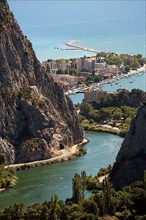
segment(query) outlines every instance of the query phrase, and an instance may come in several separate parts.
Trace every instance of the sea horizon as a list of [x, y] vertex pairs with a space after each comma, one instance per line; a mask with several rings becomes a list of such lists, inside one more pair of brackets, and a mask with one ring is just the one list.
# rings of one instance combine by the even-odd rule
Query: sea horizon
[[[91, 56], [97, 54], [85, 51], [61, 50], [66, 48], [65, 43], [76, 39], [80, 39], [79, 45], [89, 48], [110, 52], [131, 54], [132, 55], [139, 53], [145, 55], [145, 1], [117, 1], [119, 2], [111, 1], [38, 1], [24, 1], [8, 0], [11, 10], [14, 14], [23, 32], [32, 43], [34, 49], [39, 60], [42, 61], [49, 59], [70, 58], [76, 58], [84, 56]], [[63, 49], [54, 49], [57, 47]]]

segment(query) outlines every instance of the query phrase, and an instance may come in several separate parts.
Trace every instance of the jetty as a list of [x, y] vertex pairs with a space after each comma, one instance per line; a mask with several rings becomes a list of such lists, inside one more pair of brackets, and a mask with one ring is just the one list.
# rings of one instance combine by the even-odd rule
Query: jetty
[[96, 53], [101, 52], [101, 51], [93, 49], [80, 46], [74, 45], [79, 42], [81, 41], [79, 40], [73, 40], [73, 41], [65, 43], [66, 46], [73, 48], [76, 50], [81, 50], [91, 52], [95, 52]]

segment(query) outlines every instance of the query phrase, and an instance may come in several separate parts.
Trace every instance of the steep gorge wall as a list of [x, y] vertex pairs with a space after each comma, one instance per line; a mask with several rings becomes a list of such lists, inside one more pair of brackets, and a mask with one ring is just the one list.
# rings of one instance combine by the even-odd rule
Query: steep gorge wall
[[134, 181], [139, 180], [143, 180], [144, 176], [144, 170], [146, 170], [146, 104], [142, 104], [139, 108], [138, 112], [136, 116], [132, 121], [130, 128], [123, 142], [119, 152], [116, 159], [116, 163], [114, 164], [113, 169], [111, 175], [111, 179], [115, 187], [120, 188], [133, 182]]
[[5, 164], [25, 162], [49, 158], [55, 156], [55, 151], [68, 146], [78, 143], [82, 141], [82, 132], [77, 114], [71, 100], [65, 95], [61, 87], [53, 81], [52, 77], [43, 69], [40, 63], [37, 59], [31, 43], [23, 34], [13, 15], [10, 11], [7, 2], [4, 0], [0, 0], [0, 154], [5, 157]]

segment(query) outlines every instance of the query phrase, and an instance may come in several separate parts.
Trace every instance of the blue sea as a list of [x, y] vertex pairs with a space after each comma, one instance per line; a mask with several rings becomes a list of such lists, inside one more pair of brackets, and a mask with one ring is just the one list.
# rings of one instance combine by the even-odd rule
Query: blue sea
[[74, 51], [70, 50], [66, 51], [55, 49], [55, 47], [66, 48], [65, 43], [77, 39], [81, 41], [78, 44], [82, 46], [99, 50], [110, 51], [121, 53], [136, 54], [141, 53], [145, 55], [145, 0], [124, 0], [92, 1], [75, 1], [77, 0], [55, 1], [21, 0], [22, 1], [14, 0], [8, 0], [10, 8], [21, 27], [24, 34], [31, 40], [37, 56], [40, 61], [46, 60], [50, 58], [54, 59], [61, 58], [80, 57], [84, 55], [95, 55], [93, 53], [82, 51]]

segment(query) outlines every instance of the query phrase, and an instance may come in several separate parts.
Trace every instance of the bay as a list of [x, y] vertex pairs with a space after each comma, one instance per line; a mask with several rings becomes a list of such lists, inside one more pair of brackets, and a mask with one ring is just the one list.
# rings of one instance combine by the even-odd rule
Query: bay
[[145, 0], [137, 0], [133, 1], [129, 0], [123, 1], [119, 0], [117, 1], [113, 0], [105, 1], [97, 0], [99, 1], [74, 1], [70, 0], [66, 1], [43, 1], [37, 0], [26, 1], [8, 0], [10, 7], [22, 29], [23, 33], [30, 39], [36, 52], [36, 54], [40, 61], [49, 59], [50, 58], [54, 59], [61, 58], [71, 58], [85, 56], [93, 55], [95, 54], [83, 51], [74, 51], [70, 50], [66, 51], [54, 49], [54, 47], [65, 48], [65, 43], [72, 40], [79, 39], [80, 41], [79, 45], [100, 50], [111, 51], [119, 53], [123, 53], [134, 54], [141, 53], [145, 55]]
[[28, 170], [18, 171], [17, 175], [19, 179], [17, 185], [13, 188], [1, 193], [0, 194], [0, 208], [4, 208], [11, 204], [22, 202], [26, 205], [31, 204], [38, 202], [42, 202], [50, 199], [52, 195], [59, 194], [60, 199], [64, 199], [72, 197], [72, 178], [75, 173], [79, 173], [85, 170], [88, 175], [96, 175], [97, 171], [102, 167], [106, 167], [114, 162], [118, 151], [123, 140], [121, 137], [114, 135], [106, 133], [102, 133], [86, 132], [85, 135], [91, 141], [84, 147], [87, 149], [87, 153], [85, 156], [74, 159], [70, 161], [48, 165], [32, 168]]

